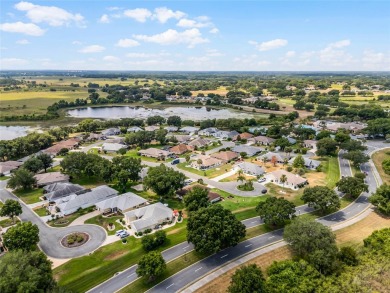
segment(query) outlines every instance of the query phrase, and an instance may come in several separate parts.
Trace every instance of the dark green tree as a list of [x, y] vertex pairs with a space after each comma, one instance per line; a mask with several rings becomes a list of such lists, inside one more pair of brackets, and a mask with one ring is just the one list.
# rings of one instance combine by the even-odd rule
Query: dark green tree
[[296, 168], [304, 168], [305, 166], [305, 162], [302, 156], [300, 155], [299, 155], [294, 159], [293, 163], [293, 167]]
[[42, 153], [36, 156], [36, 158], [40, 160], [42, 163], [44, 171], [47, 172], [47, 169], [51, 167], [53, 162], [53, 160], [51, 156], [45, 153]]
[[172, 116], [168, 117], [167, 122], [167, 124], [172, 126], [181, 127], [182, 121], [181, 117], [174, 115], [176, 116]]
[[188, 211], [190, 211], [190, 212], [199, 210], [200, 208], [209, 206], [210, 202], [208, 200], [208, 193], [209, 193], [208, 189], [197, 186], [196, 186], [190, 190], [184, 197], [183, 200], [184, 204]]
[[324, 139], [320, 139], [317, 143], [317, 155], [320, 156], [330, 156], [335, 155], [335, 153], [337, 149], [337, 142], [331, 138], [322, 138]]
[[239, 221], [236, 218], [230, 211], [225, 209], [220, 205], [212, 205], [208, 207], [199, 209], [197, 212], [192, 213], [188, 220], [187, 227], [187, 240], [195, 245], [195, 250], [202, 253], [214, 253], [224, 248], [236, 245], [246, 234], [245, 226]]
[[336, 183], [336, 185], [339, 191], [344, 193], [349, 196], [353, 198], [357, 198], [363, 191], [368, 192], [368, 185], [365, 184], [361, 179], [354, 177], [344, 177]]
[[356, 250], [353, 247], [347, 246], [341, 248], [338, 254], [338, 259], [344, 263], [349, 266], [355, 266], [359, 263], [357, 254]]
[[295, 205], [282, 197], [282, 198], [271, 197], [263, 201], [259, 202], [258, 207], [257, 205], [256, 210], [260, 217], [266, 225], [280, 226], [284, 225], [287, 221], [295, 217]]
[[152, 251], [143, 256], [139, 262], [137, 267], [136, 272], [139, 277], [143, 277], [147, 278], [148, 281], [153, 281], [157, 277], [164, 273], [166, 269], [166, 265], [165, 261], [160, 252], [158, 252]]
[[12, 221], [14, 224], [14, 217], [16, 217], [22, 213], [22, 208], [20, 204], [17, 200], [7, 199], [2, 207], [1, 206], [0, 212], [0, 216], [8, 216]]
[[369, 161], [370, 157], [361, 151], [357, 150], [355, 151], [351, 151], [343, 155], [343, 158], [350, 160], [354, 166], [354, 167], [359, 168], [360, 168], [360, 165]]
[[13, 173], [7, 184], [8, 187], [14, 189], [22, 189], [24, 190], [31, 189], [36, 182], [36, 179], [34, 178], [34, 174], [27, 170], [23, 168], [20, 168], [14, 172]]
[[369, 199], [372, 204], [382, 213], [386, 215], [390, 215], [390, 185], [384, 184], [383, 183]]
[[316, 186], [311, 188], [309, 187], [305, 188], [304, 192], [301, 198], [304, 202], [308, 204], [308, 206], [320, 211], [323, 215], [328, 212], [334, 211], [339, 209], [341, 205], [339, 197], [334, 190], [329, 188], [325, 186]]
[[23, 169], [24, 168], [29, 171], [35, 174], [36, 173], [41, 170], [43, 169], [43, 164], [41, 160], [40, 160], [36, 157], [32, 157], [26, 161], [23, 165]]
[[267, 292], [265, 284], [265, 280], [263, 276], [262, 271], [254, 264], [250, 264], [252, 265], [243, 266], [236, 270], [231, 279], [230, 284], [228, 291], [230, 293], [260, 293]]
[[36, 245], [39, 241], [39, 231], [38, 226], [29, 222], [23, 222], [16, 225], [12, 227], [7, 230], [3, 237], [4, 244], [10, 251], [20, 249], [25, 251], [29, 251], [34, 250]]

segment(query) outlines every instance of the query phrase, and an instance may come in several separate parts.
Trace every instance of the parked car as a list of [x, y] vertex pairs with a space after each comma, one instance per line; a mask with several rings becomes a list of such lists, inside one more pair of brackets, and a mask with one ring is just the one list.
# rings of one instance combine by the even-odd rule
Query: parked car
[[261, 183], [266, 181], [266, 178], [260, 178], [259, 180], [258, 178], [258, 183]]
[[129, 236], [129, 234], [125, 231], [124, 233], [120, 234], [120, 238], [122, 239], [125, 238]]
[[186, 179], [184, 182], [185, 185], [188, 185], [194, 182], [194, 180], [192, 179]]
[[175, 165], [180, 163], [180, 159], [178, 158], [176, 159], [174, 159], [171, 163], [171, 165]]
[[267, 193], [267, 189], [263, 189], [261, 192], [262, 194], [266, 194]]
[[121, 230], [117, 230], [119, 231], [116, 231], [115, 235], [118, 236], [123, 233], [127, 231]]

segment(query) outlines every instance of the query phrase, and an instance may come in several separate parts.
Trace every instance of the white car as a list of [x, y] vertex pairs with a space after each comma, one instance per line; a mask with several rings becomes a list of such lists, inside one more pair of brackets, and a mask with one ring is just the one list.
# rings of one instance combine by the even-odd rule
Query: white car
[[266, 181], [266, 178], [260, 178], [259, 180], [258, 178], [258, 183], [261, 183]]
[[121, 236], [119, 235], [125, 232], [127, 233], [127, 232], [123, 230], [119, 230], [117, 231], [116, 231], [115, 235], [117, 236]]

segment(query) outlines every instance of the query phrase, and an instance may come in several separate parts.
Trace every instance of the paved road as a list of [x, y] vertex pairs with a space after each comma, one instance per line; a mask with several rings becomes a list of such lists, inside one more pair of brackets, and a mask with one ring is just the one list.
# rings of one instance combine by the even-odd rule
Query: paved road
[[[8, 199], [13, 199], [17, 200], [21, 203], [23, 212], [19, 217], [22, 221], [30, 221], [38, 226], [40, 239], [39, 245], [43, 252], [49, 256], [55, 258], [71, 258], [81, 256], [89, 253], [100, 247], [106, 238], [106, 233], [103, 228], [95, 225], [82, 225], [60, 228], [53, 228], [48, 226], [29, 208], [21, 201], [9, 191], [5, 189], [6, 185], [6, 181], [0, 181], [0, 198], [3, 202]], [[63, 237], [74, 232], [83, 232], [90, 235], [89, 241], [84, 245], [77, 248], [66, 248], [61, 245], [60, 242]]]
[[[228, 248], [211, 256], [206, 258], [199, 262], [183, 270], [152, 288], [147, 292], [175, 292], [180, 291], [196, 280], [202, 277], [221, 266], [238, 257], [283, 239], [283, 228], [248, 240], [240, 243], [237, 246]], [[369, 187], [369, 192], [361, 194], [356, 201], [344, 209], [327, 216], [317, 219], [317, 221], [327, 226], [331, 226], [355, 217], [369, 207], [368, 197], [376, 190], [378, 183], [372, 171], [373, 165], [371, 161], [370, 163], [363, 164], [361, 168], [363, 172], [367, 172], [366, 181]], [[351, 170], [347, 161], [341, 158], [342, 152], [339, 154], [340, 164], [340, 172], [342, 176], [351, 176]]]

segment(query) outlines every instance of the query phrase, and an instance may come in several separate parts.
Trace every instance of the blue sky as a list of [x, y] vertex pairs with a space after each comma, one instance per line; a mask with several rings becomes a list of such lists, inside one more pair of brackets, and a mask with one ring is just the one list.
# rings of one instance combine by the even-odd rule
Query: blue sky
[[54, 1], [22, 1], [0, 0], [0, 69], [136, 70], [221, 70], [244, 71], [291, 70], [295, 71], [316, 70], [390, 70], [390, 1], [205, 1]]

